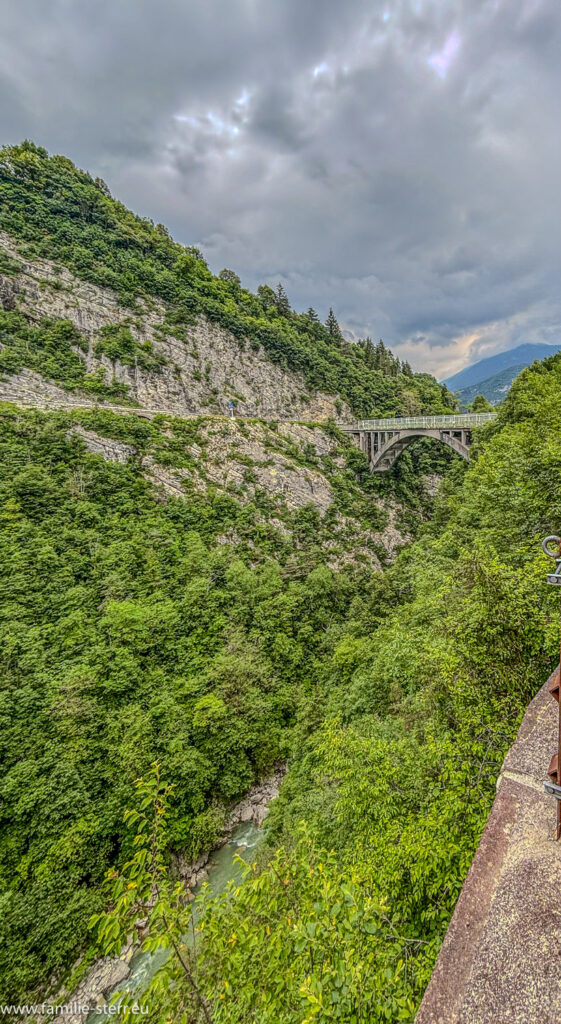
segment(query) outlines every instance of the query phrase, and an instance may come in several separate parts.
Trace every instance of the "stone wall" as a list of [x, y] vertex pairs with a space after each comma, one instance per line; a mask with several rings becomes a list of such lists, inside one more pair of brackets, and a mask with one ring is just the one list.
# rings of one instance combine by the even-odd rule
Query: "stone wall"
[[561, 1016], [560, 952], [561, 948], [561, 843], [555, 841], [556, 801], [543, 792], [550, 758], [558, 746], [558, 707], [548, 690], [558, 675], [558, 668], [529, 705], [515, 742], [506, 757], [497, 784], [497, 796], [465, 882], [429, 984], [414, 1024], [556, 1024]]

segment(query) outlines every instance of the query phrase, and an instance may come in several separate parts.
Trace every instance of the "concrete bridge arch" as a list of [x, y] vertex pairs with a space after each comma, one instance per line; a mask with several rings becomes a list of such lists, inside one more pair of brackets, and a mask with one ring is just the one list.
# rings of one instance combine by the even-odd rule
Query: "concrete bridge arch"
[[449, 416], [410, 417], [361, 421], [353, 427], [344, 427], [345, 431], [353, 436], [355, 442], [368, 457], [372, 472], [384, 472], [390, 469], [404, 449], [415, 439], [421, 437], [429, 437], [451, 448], [465, 460], [469, 462], [469, 450], [472, 440], [471, 430], [494, 419], [495, 413], [483, 414], [460, 414]]

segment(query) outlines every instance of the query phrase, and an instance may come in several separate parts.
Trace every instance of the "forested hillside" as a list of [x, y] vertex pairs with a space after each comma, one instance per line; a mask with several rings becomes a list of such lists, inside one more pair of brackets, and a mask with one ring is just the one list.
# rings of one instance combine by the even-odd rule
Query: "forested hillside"
[[[106, 184], [30, 143], [4, 149], [0, 158], [0, 393], [11, 400], [0, 405], [0, 749], [0, 1001], [55, 994], [85, 952], [72, 983], [102, 951], [117, 953], [137, 917], [151, 916], [150, 942], [181, 945], [190, 910], [172, 876], [177, 855], [195, 857], [218, 841], [229, 806], [281, 761], [289, 771], [269, 818], [266, 842], [244, 885], [213, 900], [203, 895], [197, 948], [171, 958], [145, 998], [153, 1021], [276, 1024], [411, 1022], [488, 812], [500, 763], [528, 701], [555, 662], [556, 596], [545, 586], [541, 536], [561, 529], [560, 356], [524, 370], [492, 424], [477, 435], [472, 466], [427, 441], [410, 447], [386, 474], [370, 475], [366, 458], [335, 425], [336, 416], [451, 411], [455, 399], [429, 375], [414, 373], [378, 342], [346, 343], [335, 318], [293, 311], [282, 288], [247, 292], [231, 270], [213, 277], [199, 251], [172, 242], [164, 227], [136, 217], [110, 196]], [[245, 415], [225, 418], [230, 401]], [[290, 407], [288, 417], [263, 413]]]
[[[393, 506], [405, 532], [431, 505], [421, 474], [435, 465], [421, 450], [413, 463], [408, 455], [385, 484], [369, 474], [365, 456], [336, 430], [224, 420], [158, 418], [150, 421], [100, 410], [69, 413], [22, 412], [5, 405], [0, 421], [2, 704], [2, 755], [0, 871], [4, 893], [0, 975], [4, 999], [22, 995], [68, 966], [86, 939], [89, 914], [101, 906], [103, 873], [122, 852], [124, 811], [133, 798], [135, 778], [157, 757], [181, 793], [167, 831], [168, 843], [189, 858], [214, 845], [225, 817], [219, 806], [241, 796], [253, 781], [287, 755], [292, 734], [311, 694], [317, 694], [323, 664], [354, 599], [403, 539], [394, 526], [387, 534], [389, 503], [382, 496], [390, 487], [404, 502]], [[226, 482], [217, 452], [228, 455]], [[289, 494], [278, 485], [288, 480]]]
[[[189, 1019], [219, 1022], [369, 1021], [412, 1021], [492, 801], [499, 767], [527, 704], [557, 660], [558, 600], [545, 583], [546, 562], [539, 543], [544, 534], [558, 530], [561, 518], [561, 423], [558, 396], [561, 379], [561, 358], [556, 356], [523, 372], [493, 424], [481, 433], [476, 462], [464, 473], [460, 465], [447, 476], [433, 521], [383, 576], [375, 575], [350, 600], [344, 617], [324, 633], [325, 657], [314, 669], [316, 690], [300, 709], [291, 741], [290, 771], [269, 823], [270, 862], [250, 867], [246, 884], [202, 905], [203, 920], [197, 965], [198, 993], [190, 985], [176, 958], [150, 991], [154, 1021], [187, 1012]], [[126, 924], [126, 899], [98, 925], [110, 949]], [[151, 799], [166, 813], [157, 781], [147, 777], [142, 792], [144, 812], [150, 818]], [[138, 872], [140, 887], [146, 887], [145, 871], [128, 867], [117, 888]], [[131, 818], [132, 837], [141, 818]]]
[[[136, 216], [111, 197], [105, 183], [78, 169], [64, 156], [49, 157], [45, 150], [28, 142], [16, 147], [5, 147], [0, 153], [0, 226], [17, 244], [25, 262], [44, 258], [66, 268], [79, 278], [112, 291], [131, 318], [131, 324], [116, 324], [116, 330], [96, 340], [106, 353], [134, 365], [158, 356], [158, 340], [136, 344], [130, 335], [135, 317], [146, 315], [157, 302], [165, 305], [165, 322], [159, 324], [159, 337], [168, 335], [186, 342], [198, 317], [228, 331], [242, 349], [246, 342], [255, 353], [262, 351], [272, 364], [301, 375], [305, 388], [337, 396], [340, 404], [347, 403], [356, 416], [415, 411], [445, 412], [456, 404], [452, 395], [429, 375], [414, 373], [384, 348], [365, 340], [359, 346], [345, 342], [332, 311], [324, 326], [313, 309], [301, 314], [293, 311], [282, 288], [260, 287], [257, 296], [244, 289], [235, 273], [227, 268], [214, 277], [199, 250], [174, 243], [164, 226]], [[37, 343], [48, 348], [51, 366], [57, 367], [57, 379], [69, 388], [84, 387], [83, 374], [68, 355], [62, 368], [44, 334], [52, 325], [45, 323]], [[87, 388], [102, 397], [113, 397], [120, 392], [102, 376], [86, 381]], [[15, 276], [21, 268], [21, 258], [5, 252], [0, 261], [0, 275]], [[17, 346], [19, 365], [29, 366], [23, 355], [26, 345]], [[49, 286], [62, 292], [69, 286], [62, 278]], [[8, 330], [21, 336], [22, 326], [15, 323]], [[16, 361], [2, 367], [13, 372]], [[57, 344], [73, 343], [68, 335]], [[208, 372], [204, 365], [196, 373]]]
[[[26, 412], [5, 404], [1, 419], [3, 705], [0, 867], [3, 893], [2, 996], [10, 1000], [57, 983], [88, 942], [88, 917], [103, 905], [102, 875], [127, 849], [122, 815], [134, 796], [134, 780], [157, 758], [182, 791], [167, 830], [166, 847], [194, 857], [217, 841], [227, 806], [288, 753], [290, 739], [310, 694], [316, 693], [332, 632], [346, 619], [349, 603], [430, 513], [434, 473], [445, 473], [452, 456], [420, 444], [384, 479], [371, 477], [365, 458], [331, 422], [320, 424], [212, 417], [233, 399], [242, 407], [334, 413], [353, 404], [356, 412], [446, 408], [452, 397], [428, 375], [414, 375], [381, 344], [346, 345], [332, 313], [325, 328], [310, 311], [301, 317], [268, 288], [253, 297], [229, 273], [213, 278], [200, 254], [171, 242], [164, 229], [136, 218], [71, 163], [28, 144], [3, 151], [0, 167], [3, 236], [0, 290], [0, 386], [2, 395], [32, 406], [61, 408], [59, 413]], [[151, 420], [123, 414], [141, 400], [151, 408]], [[176, 409], [192, 412], [188, 420], [167, 415]]]

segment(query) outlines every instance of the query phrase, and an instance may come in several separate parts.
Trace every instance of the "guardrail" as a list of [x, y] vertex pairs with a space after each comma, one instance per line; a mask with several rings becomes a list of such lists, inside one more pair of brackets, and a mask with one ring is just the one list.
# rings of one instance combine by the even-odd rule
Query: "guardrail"
[[388, 419], [375, 419], [358, 421], [355, 429], [364, 430], [392, 430], [415, 428], [466, 428], [482, 426], [493, 420], [496, 415], [495, 411], [489, 413], [470, 413], [446, 416], [425, 416], [399, 417]]

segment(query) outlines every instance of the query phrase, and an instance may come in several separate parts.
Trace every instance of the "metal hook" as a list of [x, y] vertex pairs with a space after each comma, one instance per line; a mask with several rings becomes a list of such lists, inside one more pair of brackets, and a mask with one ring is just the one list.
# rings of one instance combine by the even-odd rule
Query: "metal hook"
[[[558, 558], [561, 554], [561, 537], [554, 535], [550, 535], [545, 538], [542, 542], [542, 549], [547, 556], [554, 558]], [[556, 551], [549, 550], [548, 545], [551, 542], [556, 542], [557, 546]]]
[[[547, 556], [555, 559], [556, 565], [555, 572], [547, 575], [547, 583], [556, 586], [561, 586], [561, 538], [555, 535], [550, 535], [542, 541], [542, 549]], [[553, 541], [556, 545], [556, 551], [552, 551], [549, 546]]]

